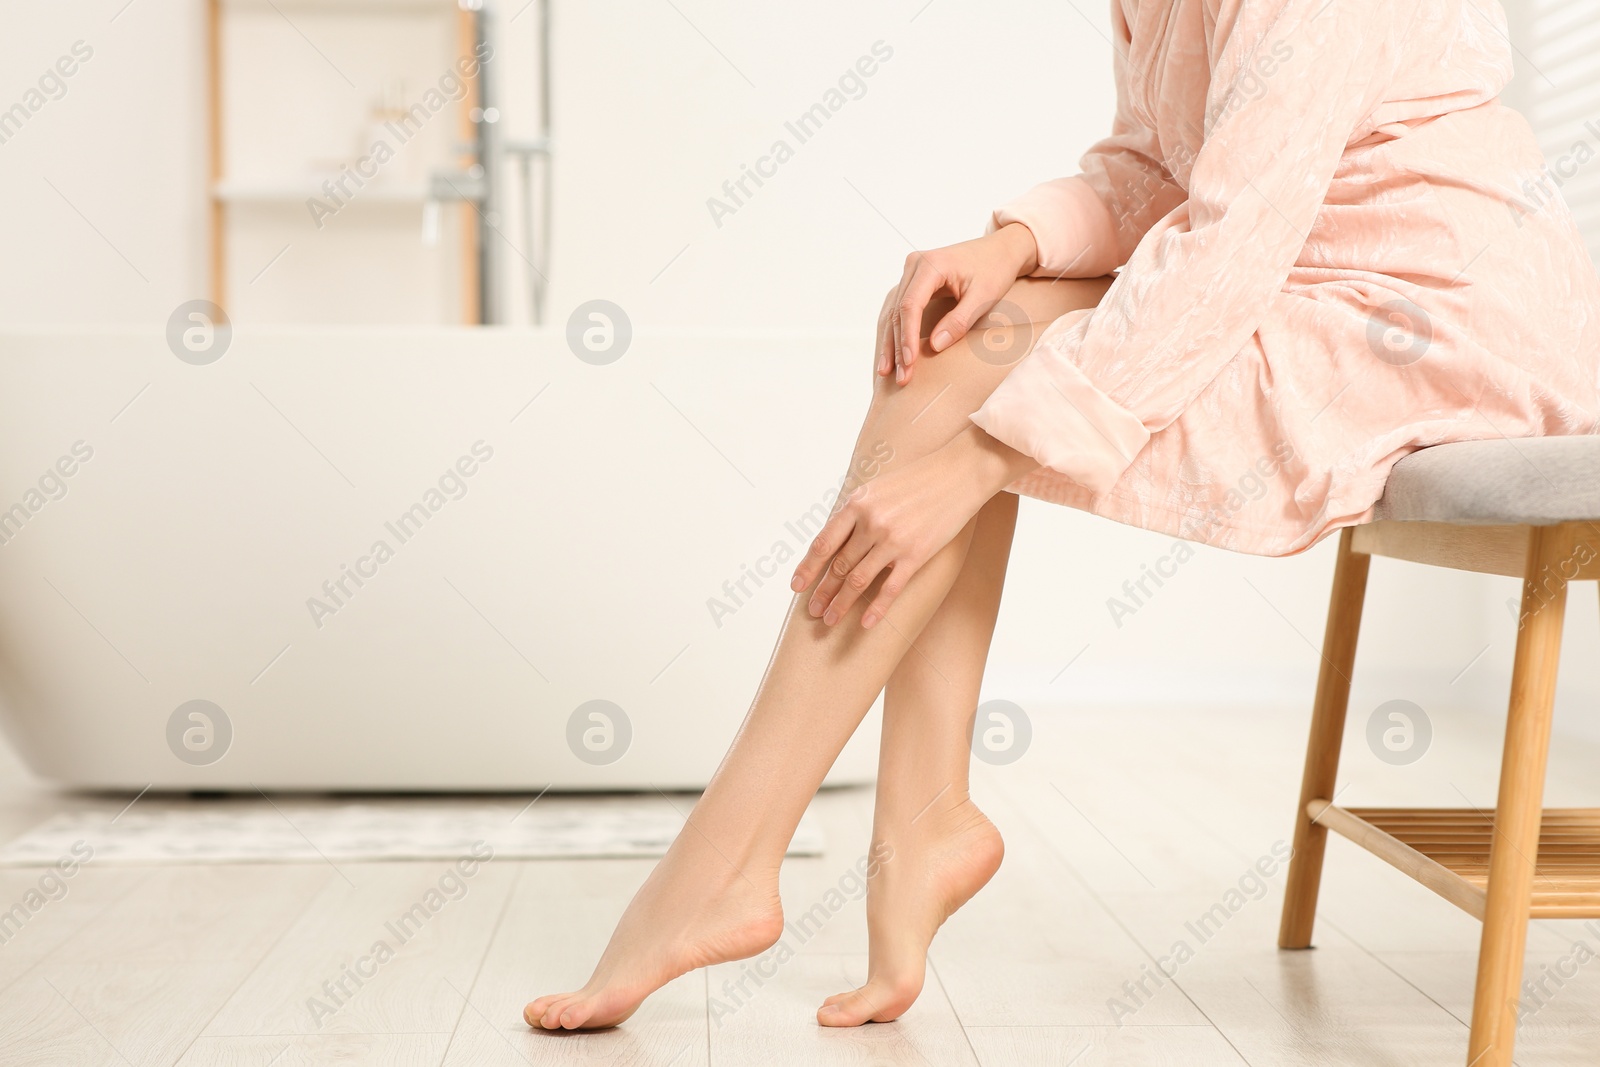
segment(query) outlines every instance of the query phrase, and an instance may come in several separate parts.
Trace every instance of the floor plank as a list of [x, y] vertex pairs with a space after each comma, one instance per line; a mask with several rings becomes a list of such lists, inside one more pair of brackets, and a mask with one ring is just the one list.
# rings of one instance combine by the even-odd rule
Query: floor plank
[[354, 884], [341, 877], [330, 878], [305, 912], [228, 1001], [205, 1031], [207, 1036], [415, 1033], [452, 1031], [459, 1006], [449, 987], [466, 988], [478, 968], [515, 878], [514, 865], [493, 861], [475, 866], [468, 878], [453, 863], [439, 862], [345, 864], [342, 868]]
[[650, 860], [561, 860], [525, 862], [495, 937], [472, 980], [450, 990], [449, 1001], [459, 1019], [442, 1067], [551, 1067], [578, 1062], [604, 1063], [612, 1067], [707, 1067], [706, 974], [687, 974], [655, 993], [623, 1027], [594, 1033], [550, 1033], [533, 1030], [522, 1021], [522, 1008], [536, 996], [579, 988], [584, 983], [630, 897], [652, 867]]
[[936, 976], [930, 973], [923, 995], [898, 1021], [847, 1030], [823, 1027], [815, 1023], [815, 1011], [827, 996], [853, 988], [866, 981], [866, 955], [795, 955], [782, 963], [776, 955], [769, 966], [756, 970], [743, 963], [725, 964], [709, 969], [711, 1050], [714, 1063], [761, 1064], [776, 1067], [821, 1067], [859, 1065], [925, 1065], [929, 1067], [971, 1067], [978, 1062]]
[[16, 981], [59, 948], [112, 903], [130, 894], [152, 872], [148, 869], [80, 867], [70, 879], [48, 878], [46, 872], [35, 869], [0, 870], [0, 901], [4, 901], [0, 915], [0, 997]]
[[328, 1067], [335, 1065], [381, 1064], [385, 1067], [432, 1067], [439, 1063], [449, 1039], [448, 1034], [326, 1034], [313, 1036], [275, 1037], [226, 1036], [198, 1038], [175, 1067]]
[[1272, 1067], [1461, 1067], [1466, 1046], [1467, 1028], [1425, 994], [1358, 947], [1329, 947], [1307, 952], [1281, 952], [1267, 946], [1251, 952], [1215, 951], [1201, 953], [1178, 974], [1176, 981], [1224, 1037], [1252, 1064]]
[[[999, 872], [983, 892], [948, 921], [933, 944], [932, 957], [961, 1021], [966, 1025], [1098, 1026], [1108, 1022], [1107, 1002], [1125, 981], [1137, 979], [1152, 959], [1052, 849], [1019, 806], [997, 795], [978, 797], [1007, 837], [1007, 856]], [[1198, 1025], [1207, 1021], [1178, 988], [1169, 985], [1154, 992], [1139, 1021], [1151, 1025]]]
[[1185, 1026], [1069, 1027], [1043, 1026], [994, 1027], [968, 1025], [967, 1032], [983, 1067], [1106, 1067], [1243, 1067], [1247, 1061], [1210, 1025]]
[[170, 1064], [177, 1060], [330, 876], [325, 866], [283, 865], [263, 868], [239, 866], [177, 866], [154, 869], [126, 895], [110, 902], [15, 982], [0, 999], [0, 1062], [95, 1064], [101, 1063]]
[[[1600, 1057], [1600, 960], [1592, 938], [1582, 951], [1530, 953], [1525, 962], [1525, 987], [1517, 1033], [1517, 1061], [1527, 1067], [1591, 1067]], [[1382, 961], [1466, 1024], [1470, 1019], [1476, 968], [1476, 953], [1468, 951], [1381, 953]]]

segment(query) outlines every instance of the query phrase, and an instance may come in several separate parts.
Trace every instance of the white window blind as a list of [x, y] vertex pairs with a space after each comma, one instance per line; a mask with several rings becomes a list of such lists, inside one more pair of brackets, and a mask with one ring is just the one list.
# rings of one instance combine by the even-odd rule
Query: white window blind
[[1587, 242], [1591, 255], [1600, 261], [1600, 0], [1505, 0], [1516, 58], [1516, 77], [1504, 100], [1524, 113], [1535, 130], [1549, 166], [1545, 183], [1558, 191], [1570, 207]]

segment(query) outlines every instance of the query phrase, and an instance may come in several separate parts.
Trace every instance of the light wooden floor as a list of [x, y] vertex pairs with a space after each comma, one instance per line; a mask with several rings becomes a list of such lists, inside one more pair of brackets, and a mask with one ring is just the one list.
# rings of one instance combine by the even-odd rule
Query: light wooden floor
[[[684, 977], [660, 993], [624, 1028], [591, 1036], [530, 1034], [518, 1014], [531, 995], [581, 984], [647, 861], [493, 862], [318, 1027], [307, 1004], [443, 874], [443, 863], [124, 868], [89, 864], [0, 947], [0, 1063], [71, 1065], [541, 1065], [1025, 1064], [1423, 1067], [1464, 1064], [1477, 924], [1373, 858], [1334, 838], [1314, 952], [1280, 953], [1273, 948], [1284, 873], [1230, 896], [1255, 863], [1288, 837], [1307, 712], [1156, 711], [1094, 715], [1035, 707], [1033, 748], [1015, 765], [980, 768], [975, 793], [1008, 839], [1003, 871], [939, 936], [924, 997], [899, 1023], [846, 1031], [818, 1029], [811, 1016], [819, 1001], [865, 975], [863, 906], [829, 894], [865, 850], [871, 798], [864, 789], [825, 793], [816, 804], [830, 840], [825, 857], [789, 861], [782, 889], [791, 920], [820, 904], [821, 923], [773, 975], [752, 977], [739, 963]], [[1366, 752], [1354, 713], [1341, 803], [1492, 804], [1499, 723], [1435, 712], [1433, 750], [1413, 767], [1388, 767]], [[1530, 937], [1529, 976], [1565, 973], [1521, 1029], [1518, 1062], [1534, 1067], [1600, 1062], [1600, 925], [1540, 921]], [[1550, 803], [1600, 805], [1600, 749], [1561, 741], [1552, 760]], [[0, 802], [0, 835], [9, 836], [74, 800], [12, 786]], [[24, 899], [39, 871], [0, 871], [0, 909]], [[1167, 979], [1153, 968], [1183, 944], [1188, 950]], [[1191, 925], [1209, 911], [1223, 919], [1202, 932]]]

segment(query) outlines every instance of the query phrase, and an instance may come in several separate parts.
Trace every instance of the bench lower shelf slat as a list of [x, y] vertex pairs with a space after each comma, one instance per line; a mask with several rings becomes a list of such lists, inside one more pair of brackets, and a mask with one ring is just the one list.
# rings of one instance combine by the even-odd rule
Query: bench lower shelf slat
[[[1458, 809], [1341, 808], [1321, 798], [1306, 805], [1311, 820], [1355, 842], [1481, 920], [1485, 911], [1489, 856], [1494, 835], [1493, 811]], [[1544, 810], [1539, 850], [1536, 860], [1531, 915], [1536, 918], [1600, 918], [1600, 808]]]

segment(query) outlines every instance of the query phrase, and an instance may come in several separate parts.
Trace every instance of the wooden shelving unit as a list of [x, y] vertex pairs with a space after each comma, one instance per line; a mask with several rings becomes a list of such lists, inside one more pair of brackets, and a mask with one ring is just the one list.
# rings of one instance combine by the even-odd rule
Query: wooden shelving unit
[[[478, 39], [474, 12], [448, 0], [277, 0], [207, 0], [206, 29], [209, 144], [209, 244], [208, 267], [210, 300], [226, 310], [229, 306], [228, 245], [229, 205], [239, 203], [295, 202], [319, 194], [309, 185], [303, 189], [284, 182], [260, 183], [231, 178], [226, 172], [225, 62], [222, 29], [226, 8], [290, 9], [303, 12], [374, 15], [441, 10], [447, 2], [455, 9], [456, 57], [471, 56]], [[462, 216], [459, 271], [463, 324], [476, 325], [483, 321], [479, 290], [480, 240], [476, 205], [467, 200], [451, 204]], [[470, 115], [478, 105], [478, 78], [466, 79], [467, 91], [458, 105], [460, 142], [468, 145], [475, 139], [475, 125]], [[371, 191], [366, 198], [376, 202], [424, 202], [428, 192], [425, 186]], [[463, 168], [475, 162], [469, 154], [457, 161]]]

